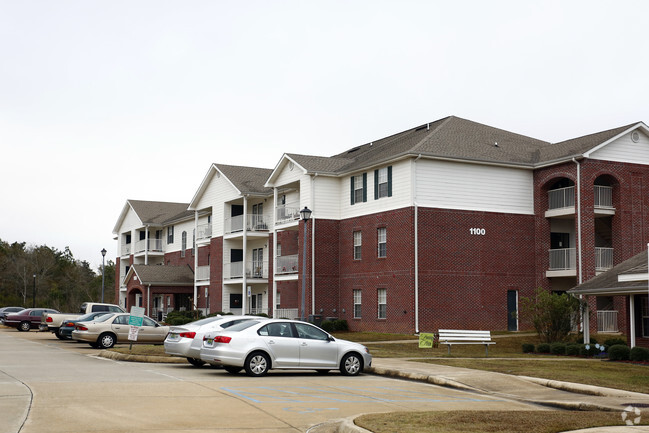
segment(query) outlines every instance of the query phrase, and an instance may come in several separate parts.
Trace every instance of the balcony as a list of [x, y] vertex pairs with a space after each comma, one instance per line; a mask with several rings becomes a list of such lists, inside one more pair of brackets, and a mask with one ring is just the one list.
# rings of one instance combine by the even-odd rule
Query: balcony
[[238, 279], [243, 278], [243, 261], [239, 261], [241, 262], [224, 263], [223, 268], [223, 279]]
[[617, 324], [618, 311], [614, 310], [603, 310], [601, 311], [597, 311], [597, 332], [602, 333], [615, 333], [619, 331]]
[[545, 214], [546, 217], [553, 217], [570, 215], [574, 215], [575, 211], [575, 189], [574, 185], [569, 187], [561, 188], [548, 191], [548, 209]]
[[130, 256], [130, 255], [132, 251], [132, 244], [128, 243], [130, 244], [124, 244], [121, 246], [121, 250], [120, 255], [123, 256]]
[[211, 266], [208, 265], [204, 266], [198, 266], [196, 270], [196, 280], [199, 281], [208, 281], [209, 283], [210, 277], [210, 267]]
[[268, 232], [268, 221], [264, 215], [252, 214], [242, 215], [231, 217], [225, 219], [225, 234], [229, 234], [243, 232], [244, 224], [244, 218], [246, 223], [246, 230], [253, 233], [258, 232]]
[[212, 237], [212, 226], [211, 222], [206, 224], [202, 224], [197, 226], [197, 230], [196, 239], [197, 242], [208, 240]]
[[298, 272], [298, 255], [297, 254], [293, 255], [289, 255], [279, 256], [275, 257], [275, 273], [279, 275], [284, 274], [293, 274]]
[[161, 254], [164, 253], [163, 246], [163, 239], [143, 239], [145, 240], [140, 240], [135, 243], [135, 247], [134, 252], [136, 254], [141, 254], [146, 252], [151, 253], [157, 253]]
[[613, 188], [609, 186], [594, 185], [594, 211], [596, 215], [615, 215], [615, 209], [613, 206]]
[[553, 249], [549, 250], [549, 268], [545, 275], [548, 277], [576, 276], [576, 248], [565, 248], [563, 249]]
[[596, 246], [595, 250], [596, 272], [602, 272], [611, 269], [613, 266], [613, 248], [597, 247]]
[[276, 216], [275, 224], [278, 225], [285, 224], [291, 222], [296, 221], [300, 219], [300, 206], [299, 202], [293, 202], [282, 205], [277, 206], [275, 210], [275, 218]]
[[268, 264], [267, 260], [262, 262], [254, 262], [248, 265], [246, 271], [246, 277], [254, 279], [268, 279]]

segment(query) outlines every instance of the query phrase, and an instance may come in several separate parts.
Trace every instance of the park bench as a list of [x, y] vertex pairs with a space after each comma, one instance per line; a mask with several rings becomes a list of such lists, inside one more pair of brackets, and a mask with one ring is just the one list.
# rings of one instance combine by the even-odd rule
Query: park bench
[[439, 344], [446, 344], [448, 348], [448, 353], [450, 356], [451, 350], [451, 346], [455, 344], [481, 344], [485, 346], [485, 356], [488, 356], [488, 346], [496, 343], [491, 340], [490, 331], [462, 330], [439, 329]]

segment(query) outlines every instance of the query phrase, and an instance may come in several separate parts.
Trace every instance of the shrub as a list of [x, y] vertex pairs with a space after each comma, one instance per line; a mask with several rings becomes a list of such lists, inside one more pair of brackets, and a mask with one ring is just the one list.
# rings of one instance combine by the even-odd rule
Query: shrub
[[522, 346], [522, 352], [525, 353], [530, 353], [534, 352], [535, 347], [534, 344], [530, 343], [523, 343]]
[[580, 354], [580, 345], [578, 344], [568, 344], [566, 347], [566, 355], [571, 356], [579, 356]]
[[531, 323], [539, 335], [543, 342], [547, 343], [565, 341], [572, 330], [572, 326], [573, 318], [577, 317], [582, 305], [579, 300], [572, 295], [552, 293], [542, 288], [538, 288], [535, 293], [535, 296], [529, 298], [521, 297], [521, 306], [520, 310], [523, 317]]
[[334, 330], [337, 331], [344, 332], [349, 331], [349, 327], [347, 321], [343, 319], [339, 319], [334, 321]]
[[325, 320], [321, 323], [320, 328], [329, 333], [332, 333], [334, 329], [334, 323], [333, 321]]
[[622, 361], [629, 360], [630, 354], [630, 350], [628, 346], [624, 345], [614, 345], [610, 347], [608, 354], [611, 361]]
[[175, 310], [168, 313], [165, 321], [168, 325], [172, 326], [176, 326], [185, 324], [202, 318], [202, 313], [200, 310], [196, 310], [178, 311]]
[[642, 362], [649, 362], [649, 349], [642, 347], [635, 347], [631, 349], [630, 350], [630, 354], [629, 358], [631, 361]]
[[609, 338], [604, 341], [604, 345], [608, 348], [614, 345], [627, 345], [626, 341], [624, 339], [618, 338]]
[[596, 355], [600, 353], [600, 350], [593, 345], [594, 344], [590, 344], [588, 345], [580, 345], [579, 354], [582, 356], [586, 356], [591, 357]]
[[555, 355], [565, 355], [566, 353], [566, 346], [564, 343], [558, 342], [556, 343], [552, 343], [550, 346], [550, 352]]
[[537, 352], [540, 353], [550, 353], [551, 349], [551, 347], [549, 343], [541, 343], [537, 345]]

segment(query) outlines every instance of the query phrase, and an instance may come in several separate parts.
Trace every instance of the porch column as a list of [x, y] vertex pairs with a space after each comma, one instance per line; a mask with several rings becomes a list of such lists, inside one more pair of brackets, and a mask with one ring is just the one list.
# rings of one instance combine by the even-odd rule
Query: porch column
[[582, 318], [582, 324], [583, 338], [584, 344], [590, 344], [590, 330], [588, 301], [588, 297], [584, 295], [583, 299], [584, 303]]
[[635, 326], [635, 295], [631, 294], [629, 296], [629, 321], [630, 327], [629, 334], [629, 342], [631, 348], [635, 347], [636, 343]]

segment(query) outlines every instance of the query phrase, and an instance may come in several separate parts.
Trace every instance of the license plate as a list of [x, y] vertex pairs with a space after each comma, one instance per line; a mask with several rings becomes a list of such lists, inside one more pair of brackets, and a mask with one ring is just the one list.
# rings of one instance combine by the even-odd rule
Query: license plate
[[208, 338], [206, 340], [205, 339], [206, 345], [213, 346], [214, 342], [214, 339], [212, 338]]
[[179, 340], [179, 334], [176, 334], [170, 333], [168, 339], [171, 341]]

